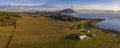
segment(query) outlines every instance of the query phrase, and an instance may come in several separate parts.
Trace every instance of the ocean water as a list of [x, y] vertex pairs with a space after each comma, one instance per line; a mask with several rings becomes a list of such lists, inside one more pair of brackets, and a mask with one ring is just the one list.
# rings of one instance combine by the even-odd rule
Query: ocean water
[[65, 15], [68, 15], [80, 18], [88, 18], [101, 19], [120, 19], [120, 13], [69, 13]]
[[80, 18], [87, 18], [100, 19], [105, 19], [105, 20], [97, 23], [96, 26], [99, 26], [97, 27], [105, 29], [114, 30], [120, 32], [120, 13], [113, 12], [107, 13], [108, 12], [103, 13], [105, 12], [101, 13], [97, 13], [93, 12], [95, 13], [70, 13], [65, 15], [68, 15]]
[[120, 19], [107, 19], [107, 20], [100, 22], [99, 21], [96, 25], [100, 28], [111, 30], [114, 30], [120, 32]]

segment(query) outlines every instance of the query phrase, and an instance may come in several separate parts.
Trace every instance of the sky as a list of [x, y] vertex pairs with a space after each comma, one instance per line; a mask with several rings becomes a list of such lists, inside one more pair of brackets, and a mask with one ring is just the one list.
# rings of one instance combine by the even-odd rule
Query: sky
[[58, 10], [68, 8], [72, 8], [77, 10], [84, 9], [92, 9], [107, 10], [116, 10], [114, 11], [120, 10], [120, 6], [119, 3], [120, 5], [120, 0], [0, 0], [0, 11], [5, 11], [3, 10], [8, 11], [12, 11], [16, 9], [21, 11], [28, 10], [49, 10], [47, 9], [52, 10]]

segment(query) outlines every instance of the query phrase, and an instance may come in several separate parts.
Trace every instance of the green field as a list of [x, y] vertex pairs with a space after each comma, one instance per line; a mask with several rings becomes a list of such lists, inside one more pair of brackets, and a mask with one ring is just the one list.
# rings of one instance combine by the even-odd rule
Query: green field
[[[79, 33], [81, 32], [81, 29], [83, 29], [88, 28], [86, 27], [80, 29], [78, 30], [71, 30], [70, 27], [71, 27], [75, 24], [72, 22], [67, 22], [67, 23], [64, 21], [54, 20], [50, 18], [40, 16], [38, 17], [33, 17], [29, 16], [25, 15], [27, 16], [21, 16], [23, 17], [19, 19], [17, 23], [17, 27], [16, 32], [15, 32], [12, 40], [9, 46], [9, 48], [120, 48], [120, 36], [119, 34], [107, 31], [103, 31], [103, 30], [92, 27], [89, 28], [90, 32], [96, 32], [99, 34], [97, 35], [93, 38], [90, 37], [86, 39], [82, 40], [76, 40], [66, 39], [67, 36], [71, 34]], [[12, 28], [10, 27], [0, 27], [0, 48], [4, 48], [5, 47], [12, 32]], [[84, 20], [78, 21], [80, 24], [83, 24], [87, 22], [91, 21], [93, 20], [82, 19]]]

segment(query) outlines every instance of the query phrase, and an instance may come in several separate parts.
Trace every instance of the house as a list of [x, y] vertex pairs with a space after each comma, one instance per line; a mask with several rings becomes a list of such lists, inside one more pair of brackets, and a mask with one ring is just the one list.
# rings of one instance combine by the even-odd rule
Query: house
[[87, 36], [85, 35], [81, 35], [83, 36], [79, 36], [77, 37], [81, 40], [87, 38]]
[[97, 35], [96, 33], [91, 33], [90, 36], [93, 37]]
[[82, 32], [84, 32], [88, 33], [90, 31], [86, 29]]

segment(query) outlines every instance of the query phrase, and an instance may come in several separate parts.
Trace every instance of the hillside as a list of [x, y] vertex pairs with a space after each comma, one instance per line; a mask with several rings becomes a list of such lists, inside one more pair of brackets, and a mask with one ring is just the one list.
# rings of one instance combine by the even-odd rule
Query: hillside
[[76, 11], [70, 8], [69, 8], [67, 9], [65, 9], [58, 12], [62, 13], [78, 13]]

